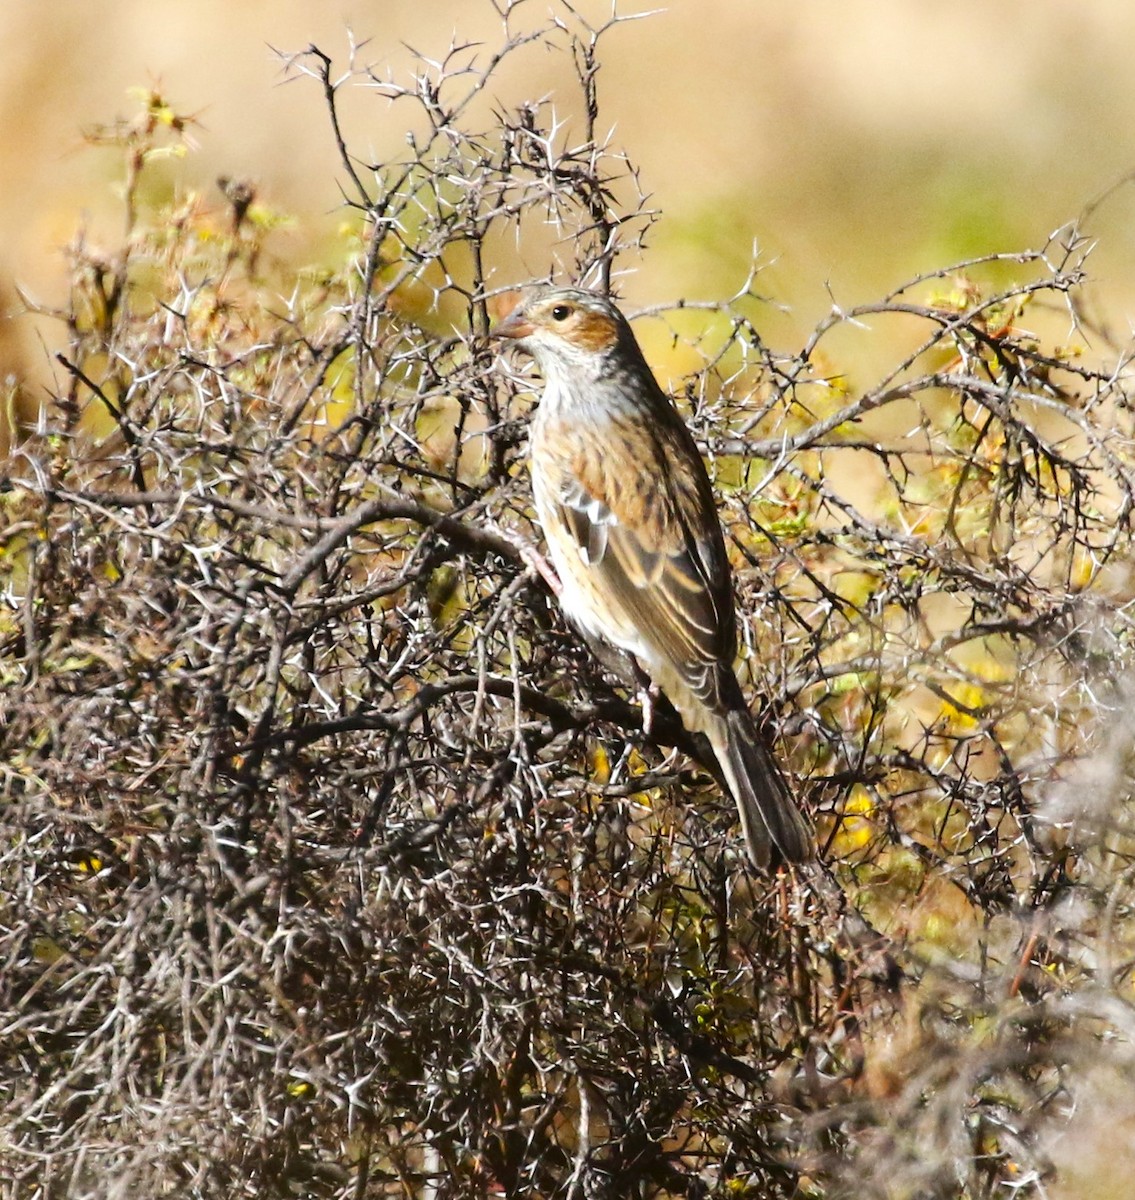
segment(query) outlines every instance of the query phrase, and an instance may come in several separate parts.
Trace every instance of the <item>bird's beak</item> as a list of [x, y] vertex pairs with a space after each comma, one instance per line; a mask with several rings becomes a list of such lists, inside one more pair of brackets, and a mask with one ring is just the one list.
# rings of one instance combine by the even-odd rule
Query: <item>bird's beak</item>
[[493, 329], [492, 336], [497, 339], [523, 339], [534, 332], [535, 327], [525, 316], [523, 305], [519, 305]]

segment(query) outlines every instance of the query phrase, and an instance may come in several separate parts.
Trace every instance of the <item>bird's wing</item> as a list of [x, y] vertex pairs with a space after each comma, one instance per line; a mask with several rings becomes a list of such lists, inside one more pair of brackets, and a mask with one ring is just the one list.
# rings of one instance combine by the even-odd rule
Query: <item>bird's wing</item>
[[[715, 703], [720, 665], [730, 667], [736, 647], [730, 572], [710, 484], [696, 447], [675, 413], [674, 421], [646, 429], [640, 426], [626, 441], [605, 430], [603, 446], [577, 438], [569, 458], [562, 463], [555, 486], [556, 514], [575, 545], [593, 584], [606, 596], [655, 659], [666, 663], [701, 700]], [[650, 470], [643, 470], [642, 441], [645, 434], [654, 441]], [[639, 458], [630, 457], [637, 444]]]

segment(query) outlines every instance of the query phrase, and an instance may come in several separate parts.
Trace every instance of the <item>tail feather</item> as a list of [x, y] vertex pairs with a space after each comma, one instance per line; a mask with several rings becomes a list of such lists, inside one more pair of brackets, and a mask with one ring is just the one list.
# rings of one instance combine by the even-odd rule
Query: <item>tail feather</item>
[[736, 802], [749, 854], [754, 864], [763, 869], [769, 866], [775, 855], [785, 862], [802, 862], [815, 855], [814, 833], [793, 798], [785, 779], [747, 709], [736, 708], [723, 715], [707, 733], [723, 773]]

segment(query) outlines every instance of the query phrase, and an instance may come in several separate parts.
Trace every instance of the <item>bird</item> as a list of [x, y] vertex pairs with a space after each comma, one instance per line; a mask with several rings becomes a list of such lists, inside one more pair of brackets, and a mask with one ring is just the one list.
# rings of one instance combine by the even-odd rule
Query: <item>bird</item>
[[495, 337], [532, 357], [545, 383], [529, 431], [529, 467], [536, 511], [559, 582], [559, 605], [589, 643], [629, 657], [636, 675], [669, 699], [689, 732], [705, 736], [737, 809], [750, 860], [758, 869], [810, 860], [815, 855], [815, 837], [749, 708], [734, 669], [737, 636], [732, 574], [709, 475], [689, 429], [651, 371], [627, 319], [607, 296], [576, 287], [540, 285], [523, 290], [514, 309], [495, 326]]

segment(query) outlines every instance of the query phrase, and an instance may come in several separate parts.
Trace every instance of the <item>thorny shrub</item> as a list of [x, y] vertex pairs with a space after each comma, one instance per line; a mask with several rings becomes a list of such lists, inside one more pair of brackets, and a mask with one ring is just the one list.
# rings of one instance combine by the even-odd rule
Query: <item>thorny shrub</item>
[[[138, 120], [96, 132], [125, 153], [128, 236], [113, 254], [76, 242], [58, 389], [10, 463], [0, 505], [3, 560], [0, 859], [0, 1193], [4, 1196], [1049, 1196], [1094, 1105], [1131, 1117], [1121, 1082], [1133, 1064], [1129, 636], [1133, 420], [1126, 360], [1080, 313], [1086, 241], [1071, 227], [1034, 252], [999, 256], [918, 278], [875, 304], [830, 314], [798, 353], [763, 345], [754, 279], [728, 304], [663, 306], [635, 315], [640, 330], [667, 329], [698, 361], [674, 388], [712, 467], [737, 573], [745, 675], [821, 832], [823, 867], [764, 879], [746, 868], [731, 813], [671, 721], [644, 737], [635, 700], [593, 662], [523, 562], [522, 542], [536, 542], [522, 457], [534, 381], [499, 362], [488, 335], [505, 246], [539, 247], [553, 274], [607, 288], [635, 260], [652, 220], [628, 160], [599, 137], [596, 79], [603, 37], [562, 5], [546, 27], [521, 27], [521, 4], [503, 2], [500, 48], [455, 47], [404, 85], [353, 63], [341, 78], [315, 48], [290, 63], [320, 86], [340, 152], [354, 247], [344, 266], [282, 280], [263, 250], [272, 222], [249, 183], [225, 179], [222, 216], [193, 194], [156, 209], [145, 198], [153, 158], [183, 144], [189, 124], [154, 93]], [[502, 63], [551, 46], [575, 57], [582, 124], [572, 133], [547, 100], [490, 111], [483, 100]], [[375, 89], [410, 134], [404, 159], [366, 166], [346, 143], [337, 116], [342, 89], [360, 82]], [[883, 378], [857, 385], [834, 367], [836, 333], [905, 346]]]

